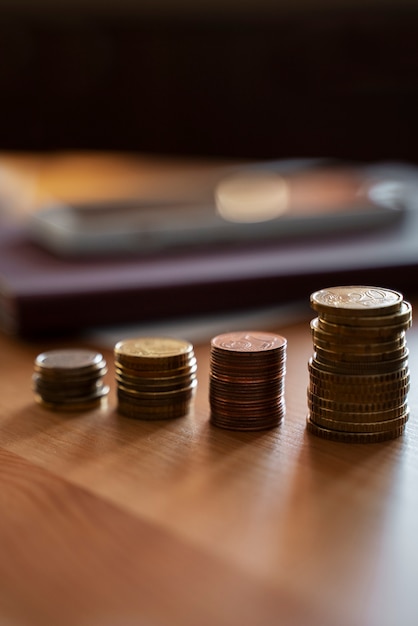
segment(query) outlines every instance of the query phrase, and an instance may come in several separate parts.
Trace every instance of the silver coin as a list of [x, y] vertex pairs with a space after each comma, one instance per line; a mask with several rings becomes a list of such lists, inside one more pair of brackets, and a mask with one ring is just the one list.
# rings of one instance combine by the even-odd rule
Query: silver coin
[[348, 312], [353, 313], [358, 316], [371, 316], [376, 315], [376, 312], [388, 314], [399, 310], [403, 299], [402, 294], [392, 290], [378, 287], [358, 285], [352, 285], [348, 286], [340, 286], [322, 289], [312, 294], [310, 299], [312, 308], [320, 312], [326, 312], [330, 310], [335, 314], [340, 313], [346, 316]]

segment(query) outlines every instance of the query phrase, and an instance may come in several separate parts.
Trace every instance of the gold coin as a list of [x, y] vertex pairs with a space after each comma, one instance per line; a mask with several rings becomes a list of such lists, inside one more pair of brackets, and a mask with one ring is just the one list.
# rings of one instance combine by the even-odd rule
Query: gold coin
[[396, 438], [402, 435], [405, 429], [405, 425], [399, 426], [392, 429], [379, 432], [365, 433], [339, 431], [322, 427], [314, 423], [308, 415], [307, 422], [307, 431], [321, 438], [342, 443], [378, 443]]
[[376, 388], [363, 386], [358, 389], [354, 386], [350, 387], [339, 386], [336, 388], [333, 386], [326, 387], [310, 382], [309, 387], [309, 392], [316, 398], [327, 401], [351, 403], [357, 403], [361, 402], [366, 403], [402, 403], [406, 398], [410, 388], [409, 381], [400, 387], [391, 390], [383, 392]]
[[366, 409], [362, 410], [352, 411], [350, 412], [346, 410], [336, 411], [319, 406], [315, 406], [310, 402], [307, 403], [310, 410], [315, 412], [315, 415], [320, 415], [325, 418], [348, 422], [373, 422], [384, 421], [397, 418], [404, 414], [407, 409], [407, 403], [404, 402], [394, 408], [376, 411], [370, 411]]
[[115, 379], [118, 385], [119, 386], [124, 387], [141, 392], [152, 392], [156, 393], [180, 389], [186, 387], [193, 382], [197, 380], [197, 378], [195, 374], [179, 377], [178, 379], [170, 380], [158, 379], [156, 380], [152, 379], [138, 380], [127, 378], [122, 375], [115, 374]]
[[139, 338], [121, 340], [116, 344], [115, 349], [116, 354], [121, 354], [124, 356], [131, 356], [135, 358], [149, 358], [151, 359], [163, 357], [177, 356], [180, 354], [190, 354], [192, 351], [192, 345], [187, 341], [163, 337], [141, 337]]
[[330, 399], [324, 398], [315, 393], [309, 387], [307, 394], [308, 403], [311, 407], [328, 409], [335, 412], [378, 412], [392, 409], [405, 404], [406, 398], [406, 394], [392, 397], [388, 400], [376, 399], [372, 399], [365, 397], [365, 399], [358, 398], [353, 401], [345, 401], [340, 398], [334, 399]]
[[125, 365], [133, 369], [142, 369], [146, 370], [153, 369], [174, 369], [186, 365], [193, 356], [193, 347], [191, 343], [187, 341], [162, 337], [140, 337], [136, 338], [122, 340], [117, 343], [114, 348], [114, 354], [115, 358], [120, 364]]
[[402, 328], [406, 330], [411, 327], [412, 321], [412, 307], [409, 302], [403, 301], [400, 306], [399, 310], [391, 313], [383, 312], [368, 316], [360, 315], [356, 315], [352, 313], [345, 315], [340, 310], [337, 315], [332, 309], [325, 311], [320, 314], [320, 318], [325, 321], [331, 323], [364, 328], [370, 327], [373, 328], [391, 325], [398, 328]]
[[311, 294], [311, 305], [319, 314], [310, 324], [314, 352], [308, 363], [309, 381], [307, 400], [309, 410], [307, 429], [318, 436], [339, 441], [378, 441], [397, 436], [402, 433], [409, 415], [407, 396], [410, 386], [408, 359], [409, 353], [406, 342], [406, 331], [412, 320], [412, 308], [399, 292], [374, 287], [358, 286], [329, 288]]
[[364, 372], [360, 371], [342, 372], [336, 371], [334, 366], [324, 366], [311, 356], [308, 362], [308, 368], [310, 375], [315, 377], [320, 380], [327, 380], [336, 383], [342, 383], [355, 384], [359, 383], [366, 384], [371, 384], [387, 382], [391, 382], [397, 380], [402, 379], [409, 374], [409, 370], [408, 363], [404, 364], [400, 367], [394, 367], [387, 370], [389, 371], [373, 372]]
[[126, 399], [119, 399], [117, 409], [118, 413], [127, 417], [141, 420], [150, 421], [173, 419], [183, 417], [189, 412], [191, 405], [190, 401], [174, 403], [161, 407], [152, 407], [144, 405], [139, 405]]
[[322, 350], [314, 352], [314, 360], [317, 367], [327, 372], [343, 374], [355, 374], [365, 376], [396, 373], [401, 371], [408, 366], [408, 359], [409, 353], [407, 347], [401, 350], [401, 356], [391, 359], [374, 360], [365, 358], [361, 360], [357, 359], [348, 360], [348, 356], [343, 359], [335, 359]]
[[388, 351], [382, 351], [370, 352], [362, 351], [361, 345], [358, 352], [350, 350], [350, 346], [346, 346], [343, 350], [338, 350], [331, 348], [325, 348], [318, 345], [314, 345], [314, 355], [317, 361], [326, 362], [333, 364], [337, 362], [344, 365], [352, 363], [356, 366], [359, 365], [365, 365], [367, 368], [371, 364], [383, 367], [384, 362], [392, 362], [404, 358], [408, 356], [408, 352], [405, 341], [403, 345], [395, 347]]
[[[330, 322], [322, 316], [318, 316], [311, 321], [311, 329], [323, 332], [339, 338], [338, 341], [343, 341], [348, 338], [350, 340], [357, 337], [363, 340], [381, 340], [395, 338], [408, 330], [410, 324], [376, 325], [361, 326], [357, 324], [348, 325], [339, 323]], [[374, 318], [365, 318], [369, 320]]]
[[130, 396], [137, 398], [154, 399], [162, 401], [166, 398], [174, 398], [183, 393], [187, 393], [191, 390], [195, 389], [197, 385], [197, 381], [198, 380], [194, 379], [186, 385], [178, 389], [168, 390], [163, 390], [158, 389], [154, 391], [144, 391], [140, 389], [130, 387], [119, 384], [118, 387], [118, 391], [121, 391]]
[[153, 367], [146, 369], [142, 369], [139, 367], [131, 368], [117, 360], [114, 361], [115, 369], [115, 373], [128, 377], [137, 379], [138, 377], [144, 380], [148, 378], [152, 380], [157, 378], [164, 379], [176, 378], [189, 373], [190, 372], [197, 372], [197, 361], [193, 355], [184, 363], [177, 367], [175, 365], [169, 369], [165, 369], [156, 362]]
[[384, 421], [372, 422], [348, 422], [325, 418], [321, 415], [310, 412], [309, 418], [315, 425], [329, 430], [356, 433], [375, 433], [394, 430], [405, 425], [409, 418], [409, 409], [407, 409], [404, 414], [397, 418]]
[[188, 412], [197, 384], [197, 364], [192, 344], [186, 341], [162, 337], [141, 337], [121, 341], [117, 343], [114, 350], [115, 358], [115, 377], [117, 385], [118, 410], [121, 414], [139, 419], [167, 419], [181, 416]]
[[324, 337], [318, 333], [313, 333], [313, 342], [314, 350], [318, 352], [318, 348], [323, 350], [332, 352], [338, 355], [357, 355], [361, 357], [373, 356], [378, 357], [381, 355], [396, 353], [396, 351], [406, 347], [406, 342], [405, 335], [401, 335], [391, 341], [379, 342], [364, 341], [360, 343], [349, 342], [345, 337], [345, 341], [334, 341], [333, 338]]
[[410, 383], [409, 366], [400, 370], [392, 372], [389, 374], [365, 375], [353, 373], [342, 374], [327, 371], [321, 372], [309, 367], [309, 382], [325, 389], [334, 389], [339, 393], [346, 393], [355, 390], [358, 394], [367, 393], [389, 393], [403, 388]]
[[[310, 321], [311, 337], [340, 345], [345, 343], [352, 344], [382, 344], [386, 342], [398, 341], [406, 338], [406, 330], [400, 330], [396, 327], [370, 327], [348, 326], [328, 323], [320, 317], [316, 317]], [[377, 332], [387, 328], [391, 329], [386, 334]], [[372, 331], [376, 331], [375, 335]], [[345, 332], [338, 332], [341, 330]]]

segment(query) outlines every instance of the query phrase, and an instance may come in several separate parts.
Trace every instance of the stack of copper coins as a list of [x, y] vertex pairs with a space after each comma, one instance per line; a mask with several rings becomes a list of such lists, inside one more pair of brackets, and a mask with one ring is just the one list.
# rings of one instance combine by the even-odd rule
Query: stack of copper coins
[[317, 291], [311, 295], [311, 307], [318, 312], [318, 317], [311, 321], [314, 354], [309, 361], [308, 413], [307, 426], [309, 431], [323, 438], [346, 442], [377, 442], [398, 437], [403, 433], [409, 416], [407, 397], [410, 385], [406, 332], [413, 322], [411, 306], [398, 291], [368, 286], [342, 286]]
[[182, 417], [188, 412], [197, 384], [197, 365], [192, 344], [187, 341], [161, 337], [140, 337], [119, 341], [114, 349], [118, 404], [118, 410], [122, 415], [139, 419], [154, 420]]
[[210, 421], [213, 425], [232, 430], [253, 431], [277, 427], [282, 421], [285, 414], [285, 401], [284, 397], [286, 362], [286, 339], [278, 335], [259, 332], [231, 332], [214, 337], [211, 341], [209, 390], [210, 410]]
[[64, 349], [45, 352], [40, 354], [36, 357], [34, 365], [33, 386], [36, 401], [47, 408], [63, 411], [75, 411], [88, 409], [99, 405], [104, 397], [109, 393], [109, 387], [104, 382], [104, 377], [107, 372], [106, 361], [100, 353], [83, 349]]

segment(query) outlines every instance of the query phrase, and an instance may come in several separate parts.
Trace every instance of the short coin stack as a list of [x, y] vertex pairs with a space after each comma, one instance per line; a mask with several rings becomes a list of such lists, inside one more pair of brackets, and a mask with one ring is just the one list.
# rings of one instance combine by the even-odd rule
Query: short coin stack
[[399, 292], [383, 288], [366, 286], [344, 286], [324, 289], [311, 294], [311, 307], [319, 313], [311, 322], [314, 353], [308, 364], [310, 380], [308, 391], [308, 407], [307, 430], [326, 439], [346, 442], [378, 442], [398, 437], [403, 433], [409, 414], [407, 399], [410, 384], [406, 338], [406, 330], [412, 325], [412, 308]]
[[154, 420], [175, 418], [183, 416], [188, 412], [197, 384], [197, 366], [192, 343], [172, 338], [156, 337], [140, 337], [118, 341], [114, 348], [115, 364], [115, 373], [117, 385], [118, 411], [123, 415], [139, 419]]
[[72, 411], [85, 410], [99, 405], [101, 401], [109, 392], [109, 386], [104, 384], [104, 377], [107, 372], [106, 361], [100, 353], [83, 349], [64, 349], [60, 350], [53, 350], [42, 353], [37, 356], [34, 363], [33, 386], [36, 401], [43, 406], [54, 410], [65, 411]]
[[210, 409], [210, 421], [213, 425], [231, 430], [252, 431], [267, 429], [277, 426], [281, 423], [285, 414], [285, 404], [284, 393], [286, 362], [286, 339], [278, 335], [258, 332], [231, 332], [214, 337], [211, 342], [209, 391]]

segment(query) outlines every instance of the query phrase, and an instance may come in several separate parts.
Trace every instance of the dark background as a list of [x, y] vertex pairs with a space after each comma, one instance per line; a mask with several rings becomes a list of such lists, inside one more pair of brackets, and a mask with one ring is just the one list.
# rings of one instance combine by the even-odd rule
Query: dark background
[[414, 2], [339, 2], [327, 4], [311, 2], [291, 4], [259, 2], [239, 4], [205, 3], [202, 12], [183, 3], [178, 11], [174, 0], [156, 11], [140, 2], [23, 2], [0, 3], [0, 149], [33, 150], [90, 149], [141, 151], [157, 153], [259, 158], [322, 156], [369, 160], [398, 159], [418, 162], [418, 4]]

